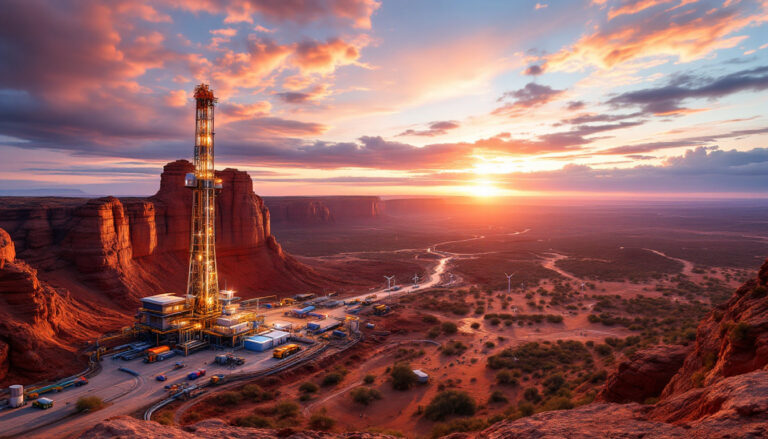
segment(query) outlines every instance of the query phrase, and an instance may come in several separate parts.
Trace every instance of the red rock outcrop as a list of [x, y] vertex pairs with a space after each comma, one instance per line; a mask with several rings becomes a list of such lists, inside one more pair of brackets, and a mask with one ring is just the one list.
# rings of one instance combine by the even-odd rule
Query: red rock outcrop
[[682, 366], [686, 357], [691, 351], [693, 347], [680, 345], [670, 346], [662, 345], [638, 352], [628, 360], [623, 362], [618, 366], [618, 370], [609, 378], [596, 399], [603, 401], [623, 403], [632, 402], [643, 402], [652, 397], [659, 397], [667, 384]]
[[65, 292], [58, 291], [45, 282], [38, 279], [36, 270], [23, 261], [16, 259], [13, 244], [5, 231], [0, 228], [0, 383], [18, 379], [31, 380], [41, 379], [53, 370], [71, 370], [81, 367], [82, 360], [77, 357], [77, 349], [84, 340], [95, 337], [98, 329], [115, 325], [119, 316], [115, 312], [89, 310], [75, 301]]
[[233, 427], [221, 420], [215, 419], [206, 420], [184, 428], [163, 426], [155, 422], [146, 422], [125, 416], [112, 419], [98, 424], [79, 436], [82, 439], [109, 439], [113, 438], [130, 439], [149, 439], [153, 438], [176, 439], [246, 439], [361, 439], [395, 439], [394, 436], [375, 433], [331, 433], [315, 431], [294, 431], [289, 429], [279, 430]]
[[272, 218], [275, 224], [294, 225], [304, 225], [338, 223], [343, 223], [350, 220], [371, 219], [380, 218], [383, 214], [383, 202], [379, 197], [371, 196], [332, 196], [330, 197], [265, 197], [265, 202], [272, 214]]

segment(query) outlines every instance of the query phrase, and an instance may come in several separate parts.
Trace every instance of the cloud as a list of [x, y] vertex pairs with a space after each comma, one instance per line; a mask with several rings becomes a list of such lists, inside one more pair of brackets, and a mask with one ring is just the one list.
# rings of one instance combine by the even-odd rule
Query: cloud
[[324, 21], [348, 23], [357, 28], [370, 29], [371, 25], [371, 17], [380, 6], [379, 2], [375, 0], [231, 0], [162, 0], [167, 4], [178, 8], [195, 12], [205, 11], [214, 14], [226, 14], [225, 22], [231, 23], [242, 22], [253, 23], [253, 17], [257, 14], [269, 21], [278, 23], [291, 22], [302, 24], [318, 21]]
[[536, 3], [535, 6], [535, 10], [543, 9], [548, 7], [548, 4], [542, 3]]
[[600, 169], [582, 165], [566, 165], [561, 170], [529, 173], [516, 173], [507, 175], [505, 181], [511, 188], [528, 191], [564, 191], [609, 193], [613, 192], [634, 193], [727, 193], [731, 192], [750, 193], [765, 193], [768, 186], [768, 149], [760, 148], [744, 151], [733, 150], [725, 151], [700, 147], [685, 152], [682, 156], [673, 157], [658, 166], [643, 165], [627, 168]]
[[526, 110], [541, 106], [552, 101], [563, 94], [566, 90], [557, 90], [547, 86], [538, 84], [531, 82], [521, 89], [505, 92], [497, 101], [502, 102], [510, 98], [511, 101], [494, 110], [492, 114], [515, 116], [522, 114]]
[[586, 104], [584, 101], [576, 100], [578, 101], [571, 101], [567, 103], [566, 109], [570, 111], [575, 111], [580, 110], [584, 108]]
[[321, 99], [329, 94], [328, 87], [323, 84], [319, 84], [303, 92], [294, 91], [274, 93], [283, 102], [291, 104], [306, 104]]
[[718, 141], [733, 138], [764, 134], [768, 134], [768, 128], [736, 130], [718, 134], [700, 136], [696, 136], [675, 140], [650, 142], [619, 146], [602, 150], [594, 153], [595, 154], [603, 155], [608, 154], [612, 155], [617, 154], [643, 154], [665, 149], [708, 145]]
[[431, 137], [446, 134], [450, 130], [456, 129], [460, 126], [459, 122], [455, 121], [439, 121], [430, 123], [427, 129], [423, 130], [419, 130], [409, 129], [397, 135], [400, 136], [427, 136]]
[[525, 69], [524, 72], [525, 75], [533, 76], [537, 76], [543, 74], [544, 70], [543, 69], [540, 65], [531, 65]]
[[344, 41], [338, 38], [333, 38], [325, 42], [311, 41], [305, 41], [298, 44], [293, 57], [293, 64], [299, 68], [304, 74], [311, 73], [328, 74], [333, 72], [337, 67], [347, 65], [356, 64], [360, 56], [359, 50], [355, 46]]
[[[684, 62], [701, 58], [716, 50], [734, 47], [747, 37], [733, 34], [751, 25], [768, 21], [767, 5], [763, 2], [750, 1], [736, 2], [728, 6], [723, 6], [720, 1], [702, 0], [677, 8], [654, 8], [648, 5], [661, 2], [649, 1], [627, 2], [625, 8], [644, 6], [632, 15], [622, 15], [621, 19], [610, 20], [600, 24], [595, 31], [580, 38], [574, 45], [564, 48], [547, 58], [546, 70], [576, 71], [591, 66], [603, 69], [610, 69], [622, 63], [649, 57], [672, 57]], [[616, 17], [621, 8], [608, 13]]]
[[668, 115], [688, 111], [688, 109], [681, 106], [684, 101], [690, 99], [715, 99], [731, 94], [744, 91], [760, 91], [768, 89], [768, 65], [752, 69], [739, 71], [722, 76], [718, 78], [696, 77], [688, 75], [677, 76], [664, 86], [623, 93], [608, 100], [607, 103], [615, 107], [640, 106], [644, 113], [659, 115]]

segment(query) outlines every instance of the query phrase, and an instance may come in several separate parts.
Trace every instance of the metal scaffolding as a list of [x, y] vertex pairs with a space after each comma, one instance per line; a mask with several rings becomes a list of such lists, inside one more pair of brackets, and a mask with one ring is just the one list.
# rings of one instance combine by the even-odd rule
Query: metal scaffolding
[[207, 84], [200, 84], [195, 88], [196, 118], [194, 173], [187, 174], [184, 185], [191, 188], [193, 193], [191, 224], [190, 259], [187, 289], [187, 299], [192, 310], [192, 317], [205, 321], [210, 317], [220, 314], [221, 308], [219, 293], [215, 248], [215, 199], [216, 191], [222, 188], [221, 180], [215, 177], [214, 162], [214, 107], [217, 100]]

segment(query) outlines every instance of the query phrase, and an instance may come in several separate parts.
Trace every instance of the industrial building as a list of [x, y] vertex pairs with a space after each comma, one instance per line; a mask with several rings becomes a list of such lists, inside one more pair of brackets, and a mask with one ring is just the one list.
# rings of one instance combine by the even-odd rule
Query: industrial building
[[254, 309], [240, 305], [232, 290], [219, 290], [215, 245], [215, 201], [217, 192], [222, 188], [222, 181], [215, 176], [214, 159], [214, 109], [217, 99], [207, 84], [200, 84], [195, 89], [196, 115], [194, 157], [194, 172], [185, 175], [184, 186], [191, 189], [192, 207], [190, 241], [189, 269], [186, 293], [184, 297], [168, 293], [154, 295], [143, 298], [137, 316], [136, 328], [139, 336], [156, 345], [167, 344], [186, 355], [193, 351], [212, 345], [234, 347], [243, 345], [245, 339], [259, 332], [264, 320]]

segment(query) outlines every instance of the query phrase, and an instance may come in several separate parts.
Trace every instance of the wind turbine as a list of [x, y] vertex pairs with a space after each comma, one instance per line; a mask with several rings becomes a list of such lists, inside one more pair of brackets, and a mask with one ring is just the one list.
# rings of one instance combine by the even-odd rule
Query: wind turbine
[[387, 281], [387, 291], [390, 291], [392, 286], [391, 283], [395, 276], [394, 275], [390, 276], [386, 276], [386, 274], [384, 277]]
[[512, 294], [511, 293], [511, 279], [515, 274], [515, 272], [511, 273], [513, 274], [506, 274], [505, 272], [505, 275], [508, 281], [508, 295]]
[[417, 272], [412, 279], [413, 279], [414, 283], [414, 285], [417, 285], [419, 280], [419, 277]]

